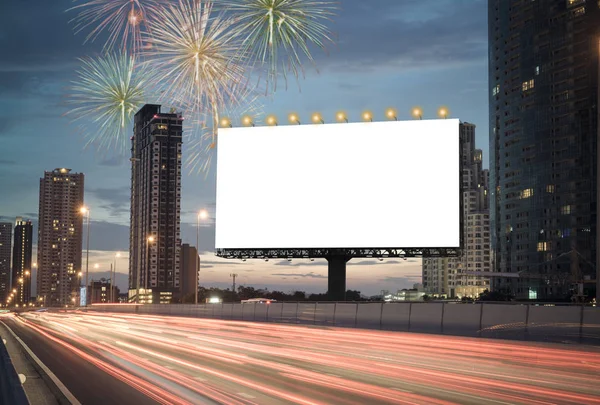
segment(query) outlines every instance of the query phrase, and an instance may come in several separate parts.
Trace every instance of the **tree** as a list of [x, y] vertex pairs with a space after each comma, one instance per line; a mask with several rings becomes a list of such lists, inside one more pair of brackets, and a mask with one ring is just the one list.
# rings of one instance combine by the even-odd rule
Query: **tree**
[[479, 301], [510, 301], [514, 299], [514, 295], [508, 289], [504, 289], [493, 291], [485, 290], [479, 294]]

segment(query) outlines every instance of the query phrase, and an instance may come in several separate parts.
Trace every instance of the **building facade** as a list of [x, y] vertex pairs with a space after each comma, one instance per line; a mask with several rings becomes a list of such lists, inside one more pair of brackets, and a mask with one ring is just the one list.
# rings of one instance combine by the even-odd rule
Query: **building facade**
[[37, 255], [38, 272], [37, 277], [37, 297], [45, 306], [62, 306], [72, 304], [77, 295], [78, 282], [77, 273], [81, 271], [83, 216], [81, 212], [84, 202], [84, 175], [80, 173], [72, 173], [71, 169], [60, 168], [44, 173], [44, 177], [40, 179], [39, 220]]
[[571, 296], [575, 284], [583, 283], [590, 296], [595, 288], [596, 269], [600, 269], [597, 252], [598, 154], [598, 64], [600, 29], [600, 2], [588, 0], [488, 0], [489, 33], [490, 163], [492, 238], [495, 271], [511, 275], [493, 278], [493, 289], [508, 291], [518, 298], [561, 299]]
[[490, 288], [490, 280], [485, 274], [491, 272], [491, 254], [489, 204], [489, 171], [482, 168], [483, 158], [483, 151], [475, 148], [475, 125], [468, 123], [460, 123], [461, 163], [461, 176], [463, 231], [463, 251], [461, 257], [451, 258], [424, 258], [422, 266], [423, 286], [426, 293], [433, 296], [455, 298], [469, 297], [476, 298], [483, 291]]
[[196, 290], [195, 287], [197, 281], [196, 277], [196, 273], [198, 269], [198, 255], [196, 247], [186, 244], [182, 244], [180, 264], [181, 266], [181, 293], [182, 301], [189, 303], [194, 302]]
[[21, 304], [29, 304], [31, 297], [32, 263], [33, 229], [32, 221], [24, 221], [21, 217], [17, 217], [14, 230], [14, 238], [12, 264], [12, 289], [17, 290], [15, 303]]
[[11, 275], [10, 271], [11, 263], [12, 223], [0, 222], [0, 305], [7, 305], [9, 297], [12, 291], [11, 286]]
[[[92, 280], [87, 288], [88, 303], [91, 304], [119, 302], [120, 290], [116, 285], [112, 286], [110, 280], [103, 278], [99, 280]], [[112, 288], [112, 294], [110, 293]]]
[[180, 291], [180, 261], [181, 247], [180, 230], [182, 130], [183, 118], [180, 114], [170, 113], [162, 113], [160, 105], [146, 105], [135, 115], [131, 154], [132, 158], [130, 235], [129, 278], [129, 289], [130, 299], [135, 299], [137, 288], [144, 289], [145, 294], [160, 297], [160, 302], [178, 298]]

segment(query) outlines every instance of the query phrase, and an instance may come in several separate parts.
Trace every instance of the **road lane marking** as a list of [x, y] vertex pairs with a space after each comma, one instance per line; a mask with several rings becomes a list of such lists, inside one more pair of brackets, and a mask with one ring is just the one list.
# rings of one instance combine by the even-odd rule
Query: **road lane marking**
[[252, 395], [246, 393], [240, 392], [241, 393], [237, 393], [237, 395], [241, 396], [247, 399], [255, 399], [256, 397]]
[[21, 338], [17, 336], [13, 330], [4, 322], [1, 322], [4, 326], [21, 345], [36, 363], [48, 376], [66, 398], [70, 403], [72, 405], [82, 405], [76, 398], [68, 389], [56, 376], [35, 354], [25, 343]]

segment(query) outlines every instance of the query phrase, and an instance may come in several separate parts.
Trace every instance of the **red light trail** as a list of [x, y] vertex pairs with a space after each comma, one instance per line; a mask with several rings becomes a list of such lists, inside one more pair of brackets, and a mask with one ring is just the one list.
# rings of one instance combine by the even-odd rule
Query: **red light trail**
[[569, 346], [393, 332], [230, 321], [162, 316], [140, 316], [71, 311], [26, 313], [18, 317], [7, 317], [46, 340], [50, 340], [159, 403], [168, 404], [216, 403], [237, 405], [289, 403], [307, 405], [334, 404], [494, 404], [600, 404], [600, 388], [596, 382], [600, 371], [600, 349], [587, 346]]

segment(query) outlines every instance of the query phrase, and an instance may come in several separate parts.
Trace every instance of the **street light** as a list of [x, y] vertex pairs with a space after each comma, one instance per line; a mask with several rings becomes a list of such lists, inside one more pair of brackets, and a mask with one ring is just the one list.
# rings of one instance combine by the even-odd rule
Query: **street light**
[[346, 113], [345, 113], [341, 111], [336, 114], [336, 118], [338, 122], [344, 122], [348, 123], [348, 119]]
[[373, 120], [373, 116], [371, 112], [367, 111], [365, 112], [363, 112], [363, 116], [362, 117], [364, 121], [367, 121], [372, 122]]
[[444, 118], [445, 119], [447, 118], [449, 114], [449, 110], [445, 107], [440, 107], [439, 111], [438, 109], [438, 114], [440, 118]]
[[199, 211], [197, 218], [197, 236], [196, 240], [197, 258], [197, 264], [195, 282], [195, 304], [198, 305], [198, 293], [199, 283], [200, 261], [199, 236], [200, 226], [200, 220], [205, 220], [209, 217], [208, 212], [204, 209]]
[[412, 114], [415, 118], [422, 119], [422, 112], [421, 108], [417, 107], [416, 107], [412, 109]]
[[386, 115], [388, 119], [393, 119], [397, 121], [397, 113], [395, 109], [391, 108], [390, 108], [386, 110]]
[[296, 124], [300, 125], [301, 123], [297, 114], [293, 113], [288, 116], [290, 123], [295, 124]]
[[254, 127], [255, 125], [251, 116], [246, 115], [242, 117], [242, 122], [244, 126], [250, 126]]
[[313, 113], [312, 119], [315, 124], [319, 123], [324, 124], [324, 121], [321, 115], [322, 114], [316, 113], [314, 115]]
[[[145, 273], [144, 282], [144, 289], [147, 290], [148, 288], [148, 279], [150, 272], [150, 244], [154, 243], [156, 239], [152, 236], [147, 237], [146, 252], [146, 263], [147, 269]], [[138, 296], [139, 294], [139, 289], [138, 291]]]
[[222, 128], [223, 127], [227, 127], [232, 128], [232, 126], [231, 121], [227, 118], [222, 118], [220, 122]]
[[276, 126], [278, 125], [277, 120], [275, 116], [272, 115], [267, 117], [266, 121], [269, 126]]
[[[89, 273], [89, 252], [90, 230], [90, 209], [84, 206], [80, 210], [81, 213], [86, 216], [87, 221], [86, 222], [87, 231], [86, 242], [86, 258], [85, 279], [85, 288], [87, 289]], [[85, 307], [87, 305], [87, 293], [86, 295]]]

